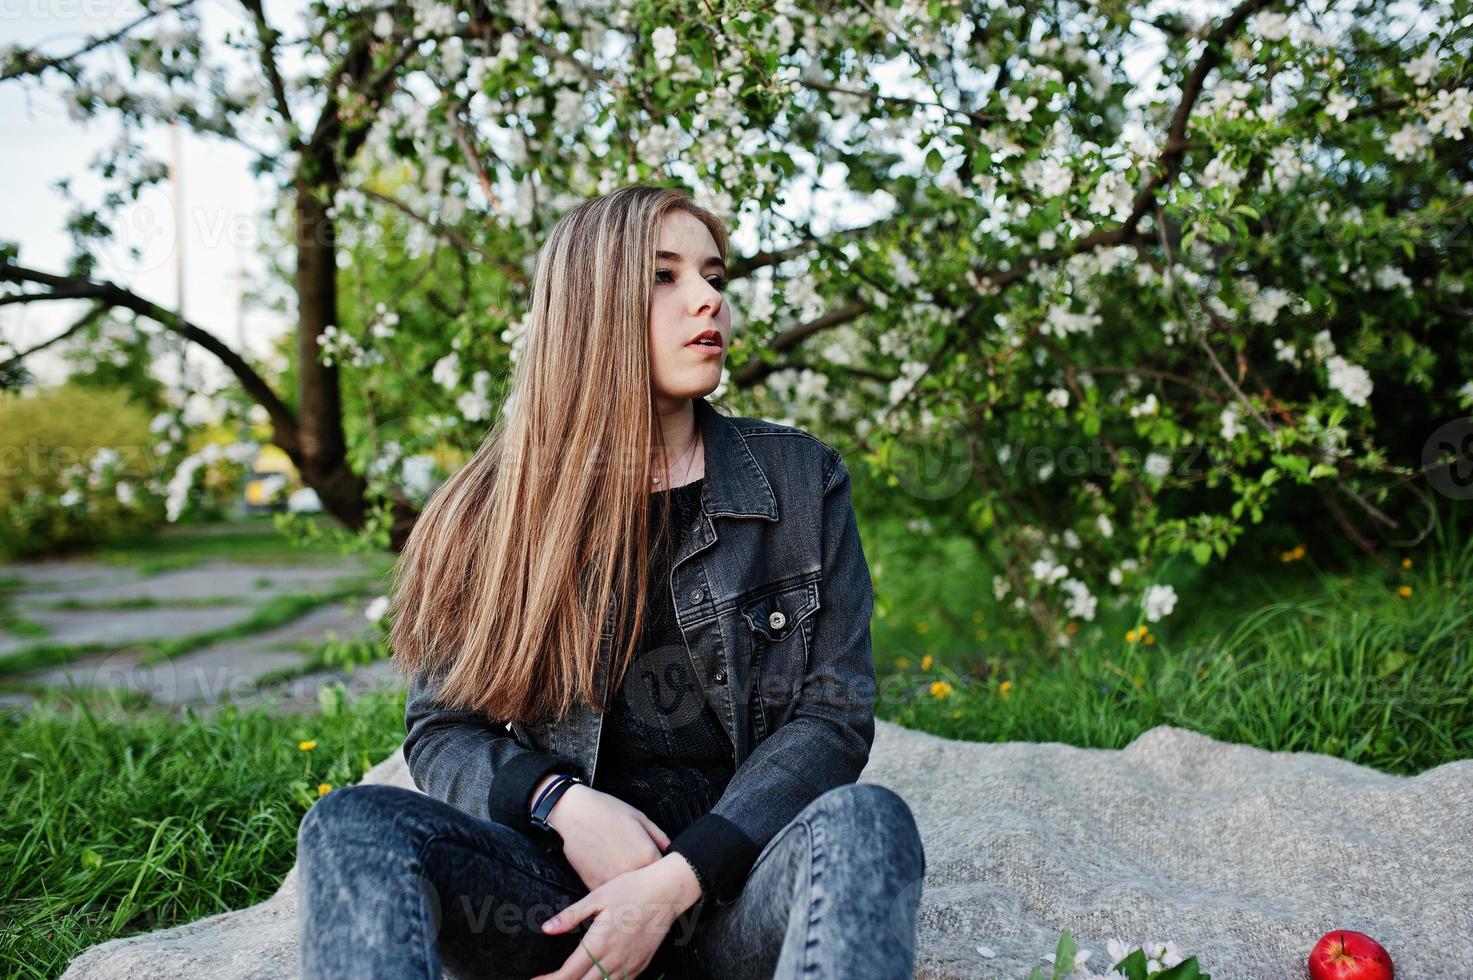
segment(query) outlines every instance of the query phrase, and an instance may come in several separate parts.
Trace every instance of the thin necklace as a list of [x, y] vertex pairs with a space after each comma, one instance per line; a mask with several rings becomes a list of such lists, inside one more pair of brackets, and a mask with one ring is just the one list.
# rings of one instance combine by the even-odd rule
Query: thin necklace
[[[689, 470], [693, 462], [696, 449], [699, 447], [701, 434], [698, 429], [696, 435], [696, 439], [693, 441], [692, 448], [689, 452], [690, 458], [685, 471], [684, 476], [688, 476]], [[658, 476], [652, 476], [652, 482], [659, 484], [662, 479]]]

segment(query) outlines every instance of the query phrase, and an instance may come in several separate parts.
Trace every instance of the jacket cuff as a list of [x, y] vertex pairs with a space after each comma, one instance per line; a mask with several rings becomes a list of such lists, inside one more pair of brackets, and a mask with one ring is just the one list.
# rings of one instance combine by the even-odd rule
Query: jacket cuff
[[713, 812], [708, 812], [697, 819], [673, 839], [666, 853], [680, 853], [692, 866], [701, 887], [701, 901], [731, 902], [740, 893], [761, 848], [729, 820]]
[[534, 836], [534, 829], [530, 823], [533, 790], [544, 777], [555, 772], [581, 775], [581, 767], [576, 761], [560, 755], [528, 749], [516, 755], [497, 771], [489, 792], [488, 809], [491, 820], [516, 829], [528, 836]]

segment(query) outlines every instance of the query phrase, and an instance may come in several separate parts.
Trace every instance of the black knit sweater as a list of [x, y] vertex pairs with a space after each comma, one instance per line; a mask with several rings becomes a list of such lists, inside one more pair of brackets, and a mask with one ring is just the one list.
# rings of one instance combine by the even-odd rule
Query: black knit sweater
[[709, 813], [735, 772], [733, 747], [710, 702], [705, 699], [675, 615], [670, 579], [672, 559], [686, 539], [698, 508], [703, 478], [669, 490], [670, 520], [666, 535], [658, 536], [665, 491], [649, 494], [651, 558], [644, 623], [637, 652], [603, 721], [595, 788], [635, 805], [671, 837], [670, 852], [679, 852], [691, 863], [701, 884], [703, 901], [715, 894], [727, 899], [739, 892], [759, 849], [726, 820]]

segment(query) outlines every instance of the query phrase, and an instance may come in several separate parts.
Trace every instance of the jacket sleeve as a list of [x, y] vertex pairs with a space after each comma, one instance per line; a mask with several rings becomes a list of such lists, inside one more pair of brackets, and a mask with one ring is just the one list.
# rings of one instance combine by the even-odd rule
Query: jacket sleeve
[[872, 584], [850, 497], [851, 478], [842, 457], [837, 457], [825, 486], [822, 510], [822, 560], [825, 601], [817, 612], [807, 671], [798, 692], [794, 714], [754, 749], [735, 773], [715, 806], [674, 839], [669, 850], [681, 852], [694, 868], [702, 886], [702, 899], [724, 904], [734, 901], [763, 847], [809, 803], [833, 787], [857, 781], [868, 760], [875, 733], [873, 710], [876, 686], [871, 644]]
[[507, 727], [482, 713], [449, 708], [435, 700], [435, 689], [444, 671], [418, 670], [409, 680], [405, 716], [406, 737], [402, 749], [412, 780], [420, 790], [473, 815], [507, 825], [529, 835], [534, 832], [530, 824], [531, 793], [539, 781], [551, 772], [583, 773], [577, 760], [520, 745]]

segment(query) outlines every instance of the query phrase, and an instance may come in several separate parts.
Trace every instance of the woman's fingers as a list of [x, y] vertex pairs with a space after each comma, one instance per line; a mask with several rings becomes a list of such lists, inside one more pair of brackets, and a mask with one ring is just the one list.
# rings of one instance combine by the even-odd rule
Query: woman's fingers
[[650, 818], [641, 811], [634, 809], [636, 817], [649, 834], [653, 841], [662, 852], [670, 845], [670, 839]]

